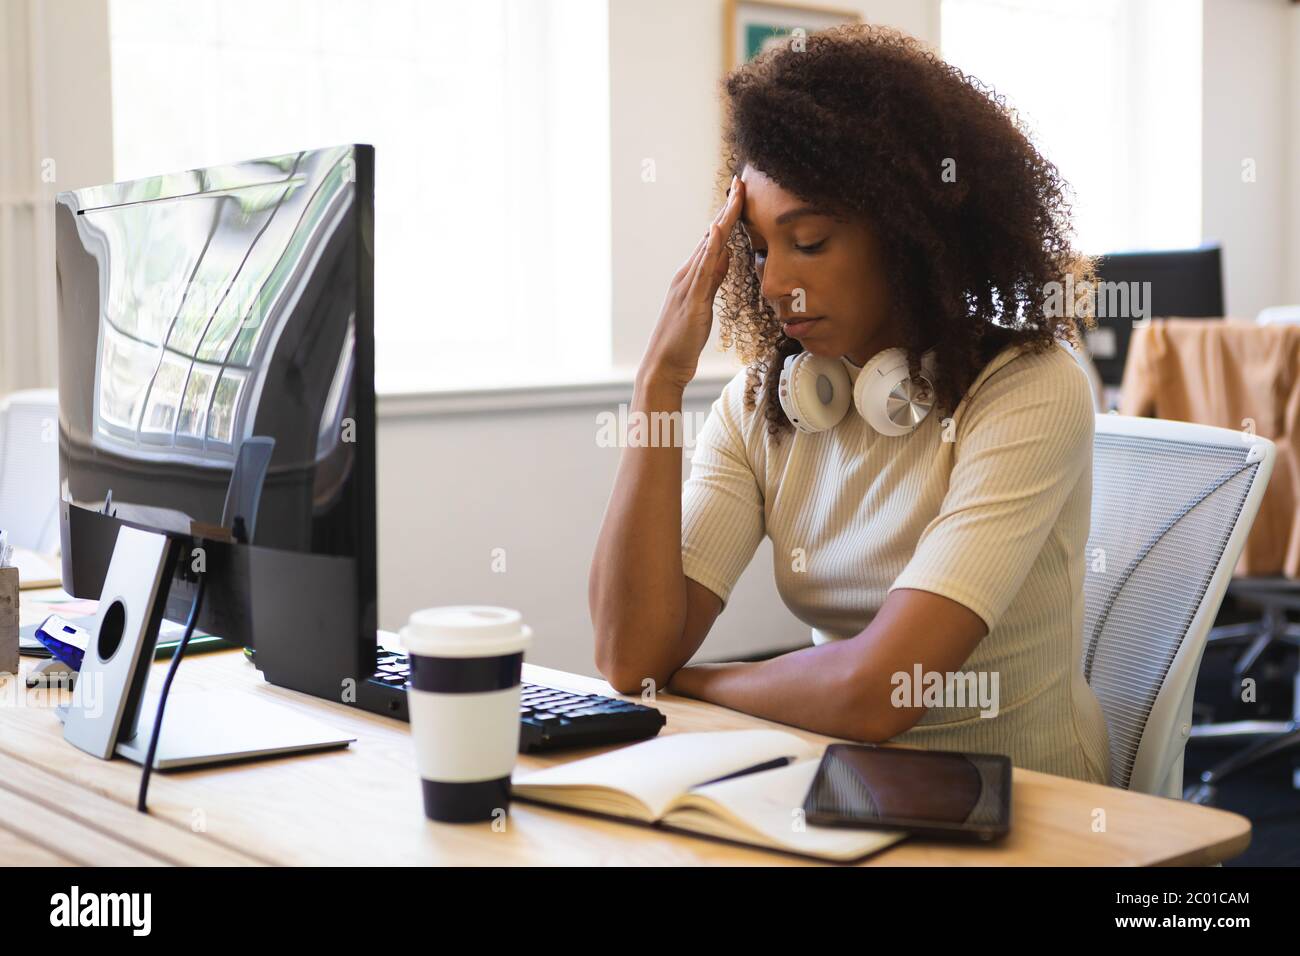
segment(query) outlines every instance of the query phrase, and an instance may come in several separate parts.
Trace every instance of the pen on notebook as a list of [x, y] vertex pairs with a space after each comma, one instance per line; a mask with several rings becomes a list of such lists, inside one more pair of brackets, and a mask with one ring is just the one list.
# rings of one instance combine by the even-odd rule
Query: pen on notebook
[[704, 786], [751, 774], [788, 765], [794, 761], [793, 757], [787, 756], [774, 759], [715, 778], [696, 785], [697, 786]]

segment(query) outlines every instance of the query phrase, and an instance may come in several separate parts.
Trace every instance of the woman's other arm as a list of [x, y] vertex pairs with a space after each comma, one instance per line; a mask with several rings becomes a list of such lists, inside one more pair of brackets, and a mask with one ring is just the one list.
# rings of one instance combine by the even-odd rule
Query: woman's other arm
[[[595, 661], [600, 672], [622, 693], [639, 693], [649, 680], [659, 689], [696, 652], [723, 606], [719, 597], [684, 575], [681, 551], [682, 431], [673, 442], [625, 448], [597, 541], [589, 576], [589, 604], [595, 636]], [[680, 422], [684, 389], [694, 376], [700, 355], [711, 331], [713, 301], [729, 263], [725, 243], [743, 208], [743, 184], [733, 179], [730, 196], [689, 258], [674, 275], [659, 318], [636, 377], [631, 412], [654, 422], [656, 412]]]
[[870, 742], [884, 742], [912, 727], [925, 714], [925, 707], [893, 706], [894, 674], [912, 675], [918, 665], [924, 674], [957, 672], [989, 630], [979, 615], [949, 598], [921, 590], [899, 589], [891, 592], [870, 625], [856, 637], [801, 649], [765, 661], [699, 665], [684, 668], [675, 674], [668, 690], [758, 716], [832, 736]]

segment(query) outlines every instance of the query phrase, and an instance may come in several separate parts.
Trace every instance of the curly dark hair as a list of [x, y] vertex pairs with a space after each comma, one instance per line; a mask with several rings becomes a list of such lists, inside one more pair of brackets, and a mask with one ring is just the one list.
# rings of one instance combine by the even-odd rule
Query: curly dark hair
[[[875, 26], [844, 26], [807, 35], [801, 47], [785, 42], [735, 69], [723, 80], [726, 119], [720, 189], [750, 164], [805, 202], [868, 222], [878, 236], [913, 376], [927, 347], [935, 348], [935, 401], [938, 409], [951, 414], [983, 367], [1002, 348], [1016, 343], [1041, 352], [1063, 337], [1075, 341], [1088, 319], [1048, 313], [1048, 287], [1072, 272], [1076, 282], [1093, 280], [1093, 262], [1072, 250], [1068, 186], [1033, 146], [1019, 119], [993, 90], [948, 64], [910, 36]], [[753, 408], [759, 387], [766, 389], [768, 432], [776, 437], [791, 426], [775, 395], [782, 363], [803, 346], [786, 336], [774, 311], [761, 294], [752, 245], [742, 229], [729, 236], [730, 263], [720, 291], [719, 323], [723, 349], [735, 347], [747, 367], [746, 407]], [[944, 168], [956, 168], [955, 181], [944, 181]]]

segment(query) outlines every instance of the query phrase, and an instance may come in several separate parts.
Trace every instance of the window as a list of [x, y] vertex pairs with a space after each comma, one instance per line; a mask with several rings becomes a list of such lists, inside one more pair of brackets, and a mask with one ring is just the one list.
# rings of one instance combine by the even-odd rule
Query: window
[[941, 51], [946, 60], [996, 90], [1025, 120], [1037, 147], [1074, 189], [1074, 224], [1081, 250], [1091, 254], [1123, 250], [1191, 247], [1201, 243], [1201, 2], [1193, 0], [941, 0]]
[[329, 145], [370, 142], [376, 148], [376, 386], [381, 392], [493, 386], [583, 378], [610, 363], [610, 259], [608, 10], [602, 0], [188, 0], [110, 0], [115, 178], [122, 180]]

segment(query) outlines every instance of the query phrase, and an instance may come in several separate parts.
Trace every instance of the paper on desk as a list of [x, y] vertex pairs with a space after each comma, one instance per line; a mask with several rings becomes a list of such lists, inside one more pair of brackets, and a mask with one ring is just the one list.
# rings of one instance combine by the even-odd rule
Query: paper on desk
[[[53, 594], [39, 598], [26, 598], [21, 601], [19, 617], [20, 631], [20, 651], [25, 652], [33, 651], [41, 653], [46, 649], [34, 635], [35, 628], [53, 613], [72, 622], [82, 622], [82, 626], [91, 626], [90, 620], [97, 614], [99, 601], [91, 599], [75, 599], [60, 589]], [[160, 622], [159, 640], [163, 642], [179, 641], [184, 634], [185, 624], [165, 619]], [[196, 627], [192, 637], [205, 637], [210, 635], [205, 631]]]
[[48, 596], [34, 597], [25, 597], [20, 604], [20, 626], [42, 622], [49, 614], [57, 613], [71, 621], [94, 615], [98, 607], [98, 601], [75, 599], [61, 590]]
[[61, 586], [62, 580], [61, 558], [57, 555], [47, 555], [24, 548], [14, 547], [12, 551], [12, 564], [19, 569], [19, 588], [23, 590]]

